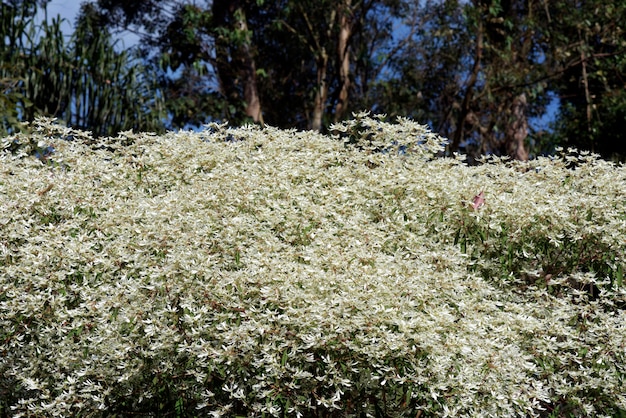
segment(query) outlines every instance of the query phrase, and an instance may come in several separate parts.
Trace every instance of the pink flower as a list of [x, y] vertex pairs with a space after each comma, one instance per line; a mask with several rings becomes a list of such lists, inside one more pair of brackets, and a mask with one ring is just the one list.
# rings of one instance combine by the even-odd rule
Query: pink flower
[[473, 210], [477, 210], [482, 207], [485, 203], [484, 192], [482, 191], [477, 195], [475, 195], [472, 201], [472, 205]]

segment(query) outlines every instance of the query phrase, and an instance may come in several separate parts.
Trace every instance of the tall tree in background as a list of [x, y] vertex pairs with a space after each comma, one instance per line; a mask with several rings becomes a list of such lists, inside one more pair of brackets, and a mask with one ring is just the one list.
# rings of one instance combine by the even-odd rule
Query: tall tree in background
[[[209, 119], [227, 119], [236, 124], [249, 120], [264, 121], [276, 126], [322, 130], [330, 123], [349, 116], [351, 101], [362, 103], [354, 86], [355, 74], [367, 74], [376, 63], [374, 45], [380, 45], [380, 38], [391, 38], [391, 30], [372, 31], [371, 27], [390, 25], [401, 2], [397, 0], [351, 0], [310, 2], [299, 0], [281, 0], [273, 2], [246, 0], [217, 0], [200, 5], [182, 0], [166, 2], [158, 9], [151, 0], [142, 0], [130, 3], [120, 0], [98, 0], [96, 4], [107, 26], [141, 33], [144, 56], [159, 64], [168, 98], [179, 98], [178, 92], [168, 90], [172, 86], [189, 92], [183, 85], [193, 79], [199, 95], [203, 91], [210, 92], [202, 104], [191, 98], [180, 108], [171, 107], [177, 103], [171, 100], [168, 108], [174, 127], [204, 123]], [[370, 54], [367, 58], [356, 56], [355, 51]], [[185, 77], [175, 76], [181, 71]], [[197, 77], [189, 77], [191, 71]]]
[[[90, 3], [98, 12], [101, 24], [117, 33], [129, 32], [139, 36], [138, 48], [146, 65], [158, 73], [161, 87], [167, 100], [168, 126], [172, 128], [181, 128], [200, 125], [215, 120], [227, 119], [236, 124], [246, 122], [252, 113], [259, 119], [262, 115], [259, 102], [251, 103], [250, 111], [246, 112], [247, 105], [242, 87], [243, 63], [241, 52], [247, 50], [251, 57], [254, 52], [249, 42], [250, 30], [246, 28], [248, 9], [251, 3], [245, 0], [235, 2], [227, 1], [205, 2], [203, 6], [187, 0], [138, 0], [130, 2], [125, 0], [98, 0]], [[258, 112], [251, 110], [257, 105]], [[213, 15], [214, 8], [217, 16]]]
[[[325, 115], [329, 106], [332, 84], [334, 80], [336, 91], [336, 108], [334, 120], [339, 119], [347, 107], [350, 82], [350, 63], [349, 44], [357, 10], [353, 9], [351, 0], [331, 1], [321, 1], [313, 5], [309, 1], [294, 0], [289, 2], [289, 7], [284, 7], [284, 12], [278, 15], [280, 28], [286, 30], [290, 36], [297, 40], [295, 48], [308, 52], [301, 57], [312, 68], [315, 75], [312, 84], [307, 88], [314, 92], [313, 100], [304, 103], [307, 128], [318, 131], [323, 129]], [[299, 92], [306, 97], [306, 91]], [[306, 80], [306, 72], [301, 79]]]
[[[265, 96], [267, 120], [279, 126], [293, 126], [305, 129], [324, 130], [329, 124], [350, 116], [350, 111], [361, 110], [368, 101], [369, 86], [388, 62], [383, 56], [389, 52], [385, 48], [392, 39], [392, 23], [403, 10], [399, 1], [379, 0], [359, 1], [351, 0], [310, 2], [301, 0], [290, 0], [276, 3], [273, 13], [275, 23], [255, 33], [257, 43], [264, 46], [259, 56], [267, 75], [264, 79], [261, 94]], [[285, 116], [284, 108], [292, 109], [294, 114]]]
[[[416, 28], [400, 57], [391, 63], [395, 73], [391, 79], [380, 80], [376, 89], [389, 99], [377, 100], [382, 111], [400, 115], [410, 115], [424, 122], [428, 122], [443, 136], [450, 138], [449, 151], [463, 150], [474, 157], [488, 153], [506, 155], [523, 160], [528, 158], [528, 118], [543, 114], [547, 102], [541, 92], [546, 88], [545, 68], [538, 64], [544, 52], [542, 32], [537, 30], [537, 23], [543, 19], [541, 1], [523, 1], [475, 0], [471, 2], [449, 0], [420, 2], [413, 10], [408, 26]], [[394, 103], [394, 96], [400, 100]]]
[[[600, 1], [554, 0], [475, 0], [468, 2], [453, 0], [412, 2], [413, 8], [406, 25], [416, 29], [399, 57], [391, 62], [391, 76], [377, 80], [372, 101], [376, 109], [394, 115], [407, 115], [431, 124], [435, 130], [451, 140], [449, 151], [463, 150], [472, 157], [491, 153], [523, 159], [561, 144], [594, 150], [605, 156], [625, 157], [625, 139], [618, 127], [624, 119], [626, 108], [625, 78], [626, 44], [622, 22], [626, 21], [626, 4], [606, 4]], [[560, 109], [553, 133], [543, 138], [530, 128], [530, 119], [543, 117], [553, 96], [559, 99]]]
[[524, 0], [473, 0], [471, 10], [467, 10], [468, 26], [475, 34], [473, 65], [458, 115], [456, 128], [452, 137], [452, 148], [457, 150], [462, 140], [467, 140], [466, 131], [470, 132], [469, 139], [478, 145], [478, 154], [492, 153], [509, 156], [519, 160], [525, 160], [529, 157], [526, 140], [529, 132], [528, 118], [542, 113], [546, 105], [538, 92], [545, 90], [545, 68], [539, 63], [546, 52], [541, 23], [546, 19], [542, 1]]
[[25, 81], [25, 60], [19, 55], [19, 51], [23, 51], [28, 47], [24, 44], [29, 42], [28, 36], [32, 31], [34, 24], [34, 17], [39, 7], [45, 7], [47, 1], [29, 0], [3, 0], [0, 4], [0, 31], [4, 44], [0, 45], [0, 134], [12, 131], [18, 126], [21, 118], [20, 108], [32, 106], [32, 102], [24, 95], [21, 87]]
[[16, 99], [11, 101], [4, 118], [4, 130], [9, 131], [16, 130], [19, 119], [29, 121], [38, 116], [56, 117], [77, 128], [91, 130], [96, 135], [112, 135], [121, 130], [135, 129], [145, 131], [161, 130], [163, 116], [157, 86], [151, 82], [149, 73], [126, 52], [117, 52], [107, 32], [103, 32], [90, 18], [89, 12], [85, 10], [69, 42], [65, 41], [59, 18], [54, 18], [51, 22], [45, 21], [39, 26], [35, 25], [32, 19], [24, 20], [24, 6], [31, 17], [36, 13], [31, 4], [8, 6], [2, 3], [2, 9], [4, 44], [0, 53], [0, 71], [4, 72], [1, 78], [11, 80], [9, 92]]
[[[215, 46], [215, 62], [221, 91], [230, 101], [235, 103], [242, 96], [246, 115], [256, 122], [263, 122], [261, 104], [257, 84], [257, 71], [254, 56], [251, 31], [248, 27], [246, 11], [244, 7], [244, 1], [220, 0], [214, 0], [212, 6]], [[243, 88], [238, 86], [240, 80]], [[264, 2], [260, 1], [259, 6]]]
[[551, 54], [554, 58], [554, 68], [558, 75], [553, 86], [562, 104], [551, 140], [555, 143], [594, 151], [608, 158], [626, 159], [626, 137], [624, 133], [624, 121], [626, 121], [626, 26], [626, 2], [616, 2], [560, 0], [550, 3], [550, 40]]
[[[106, 41], [96, 30], [130, 31], [140, 36], [139, 59], [133, 66], [140, 98], [152, 87], [165, 104], [168, 128], [180, 128], [225, 119], [233, 123], [264, 122], [278, 127], [321, 130], [359, 110], [413, 117], [450, 139], [449, 151], [465, 151], [472, 158], [486, 154], [507, 155], [522, 161], [560, 144], [591, 149], [609, 157], [625, 158], [626, 152], [621, 126], [626, 114], [625, 94], [626, 44], [622, 22], [626, 21], [626, 3], [605, 4], [599, 0], [324, 0], [313, 2], [302, 0], [161, 0], [93, 0], [85, 5], [76, 30], [89, 42], [77, 43], [75, 58], [83, 54], [102, 69], [95, 56], [104, 54]], [[47, 80], [59, 86], [79, 85], [65, 74], [81, 74], [93, 81], [85, 100], [69, 104], [57, 96], [40, 97], [35, 108], [64, 116], [62, 109], [94, 109], [95, 96], [112, 95], [110, 86], [124, 86], [132, 67], [125, 67], [123, 78], [106, 76], [77, 60], [70, 71], [56, 62], [64, 53], [51, 42], [38, 54], [53, 65], [37, 74], [30, 62], [23, 61], [0, 65], [0, 86], [5, 94], [0, 104], [5, 122], [20, 115], [30, 115], [31, 80]], [[561, 106], [551, 135], [533, 130], [533, 120], [545, 116], [548, 104], [556, 97]], [[142, 83], [154, 77], [139, 74], [158, 74], [158, 83]], [[1, 4], [37, 4], [33, 1], [12, 1]], [[25, 68], [21, 79], [13, 68]], [[25, 109], [11, 113], [17, 103]], [[12, 57], [7, 46], [3, 55]]]
[[412, 2], [409, 9], [405, 11], [403, 26], [406, 32], [395, 46], [395, 54], [387, 63], [386, 69], [380, 76], [373, 79], [369, 95], [368, 107], [379, 113], [385, 113], [391, 116], [406, 116], [431, 125], [434, 130], [445, 135], [450, 133], [454, 130], [452, 112], [457, 109], [462, 85], [462, 77], [467, 75], [467, 48], [471, 41], [470, 33], [465, 29], [465, 17], [458, 1], [438, 1], [428, 0], [424, 2]]

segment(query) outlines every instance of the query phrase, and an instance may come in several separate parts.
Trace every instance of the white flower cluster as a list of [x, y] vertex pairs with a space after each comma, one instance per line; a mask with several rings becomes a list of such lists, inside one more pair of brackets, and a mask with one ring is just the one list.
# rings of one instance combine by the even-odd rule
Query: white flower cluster
[[555, 413], [589, 416], [611, 415], [626, 410], [626, 297], [623, 280], [626, 256], [626, 169], [583, 154], [516, 163], [495, 159], [470, 168], [459, 158], [434, 158], [444, 142], [425, 127], [403, 119], [394, 125], [359, 114], [356, 121], [333, 127], [332, 136], [251, 126], [235, 129], [213, 124], [201, 133], [180, 132], [159, 136], [127, 132], [103, 141], [41, 120], [31, 135], [4, 138], [0, 158], [0, 416], [91, 416], [172, 411], [207, 416], [382, 416], [545, 416]]

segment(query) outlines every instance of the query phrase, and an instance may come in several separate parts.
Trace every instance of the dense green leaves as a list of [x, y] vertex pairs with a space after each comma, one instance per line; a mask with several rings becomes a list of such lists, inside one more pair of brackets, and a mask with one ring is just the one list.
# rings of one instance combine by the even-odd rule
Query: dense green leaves
[[90, 7], [86, 6], [81, 17], [77, 22], [73, 36], [67, 41], [61, 29], [61, 21], [59, 16], [36, 25], [26, 4], [17, 7], [2, 3], [2, 32], [6, 41], [0, 48], [0, 86], [4, 94], [0, 104], [2, 111], [2, 130], [10, 132], [17, 129], [19, 120], [31, 121], [38, 116], [55, 116], [73, 126], [91, 130], [96, 135], [112, 135], [122, 130], [132, 129], [146, 131], [160, 130], [163, 124], [162, 97], [153, 75], [145, 69], [141, 62], [126, 51], [118, 52], [109, 35], [95, 21]]
[[589, 149], [611, 158], [626, 159], [626, 139], [623, 134], [623, 124], [626, 117], [626, 36], [624, 24], [626, 20], [626, 4], [619, 2], [609, 5], [596, 1], [568, 4], [573, 2], [558, 2], [555, 12], [568, 11], [552, 21], [552, 52], [562, 73], [555, 83], [555, 88], [563, 102], [553, 140], [569, 145]]
[[[623, 23], [626, 19], [626, 4], [607, 5], [600, 1], [488, 0], [357, 0], [323, 1], [281, 0], [272, 2], [253, 0], [191, 2], [184, 0], [153, 1], [93, 0], [85, 5], [73, 39], [76, 45], [71, 59], [62, 55], [70, 52], [67, 45], [59, 44], [54, 22], [43, 27], [50, 41], [41, 44], [39, 61], [22, 63], [11, 53], [13, 45], [41, 39], [28, 31], [35, 3], [16, 0], [7, 4], [25, 4], [24, 18], [8, 19], [3, 13], [3, 33], [9, 34], [1, 67], [0, 87], [6, 95], [0, 101], [5, 126], [42, 112], [57, 115], [74, 125], [103, 132], [93, 124], [117, 111], [104, 110], [99, 114], [68, 117], [68, 109], [94, 109], [95, 96], [104, 97], [109, 109], [129, 109], [129, 103], [141, 104], [109, 122], [111, 132], [120, 129], [126, 119], [138, 120], [134, 128], [147, 129], [162, 123], [171, 128], [185, 128], [225, 119], [237, 125], [252, 121], [285, 128], [323, 130], [361, 110], [414, 118], [451, 140], [446, 153], [465, 151], [472, 161], [483, 154], [504, 155], [523, 160], [554, 151], [555, 146], [564, 145], [588, 149], [617, 160], [626, 156], [626, 145], [620, 128], [626, 112], [624, 85], [626, 66], [626, 46]], [[115, 53], [101, 33], [130, 31], [140, 36], [137, 57]], [[76, 77], [91, 81], [95, 87], [78, 86], [88, 92], [73, 106], [59, 94], [40, 94], [44, 78], [54, 90], [77, 85]], [[537, 120], [552, 120], [549, 130]], [[135, 102], [121, 91], [143, 98]], [[37, 83], [29, 90], [20, 89], [32, 81]]]
[[[95, 1], [103, 19], [112, 27], [143, 33], [142, 46], [145, 55], [160, 70], [167, 97], [175, 98], [167, 103], [172, 128], [226, 119], [235, 124], [251, 121], [263, 121], [274, 126], [321, 130], [366, 106], [371, 108], [366, 97], [372, 83], [389, 63], [389, 44], [392, 40], [393, 22], [400, 18], [403, 5], [398, 0], [340, 1], [307, 2], [296, 0], [270, 2], [246, 0], [208, 2], [204, 5], [179, 1], [166, 2], [163, 8], [149, 8], [150, 1], [139, 1], [131, 8], [119, 0]], [[135, 8], [145, 10], [145, 14], [136, 13]]]
[[[555, 1], [478, 0], [470, 2], [450, 1], [433, 1], [415, 8], [414, 13], [418, 28], [401, 59], [393, 63], [399, 76], [382, 82], [382, 93], [393, 114], [411, 114], [431, 124], [441, 134], [451, 139], [450, 151], [462, 149], [472, 156], [489, 153], [524, 159], [526, 153], [536, 155], [559, 144], [579, 147], [599, 152], [606, 157], [624, 158], [625, 142], [615, 121], [623, 120], [625, 39], [621, 22], [626, 21], [626, 5], [618, 4], [606, 6], [604, 2], [594, 1], [580, 2], [568, 0]], [[546, 133], [533, 128], [532, 118], [545, 118], [548, 106], [555, 98], [560, 107], [546, 148]]]

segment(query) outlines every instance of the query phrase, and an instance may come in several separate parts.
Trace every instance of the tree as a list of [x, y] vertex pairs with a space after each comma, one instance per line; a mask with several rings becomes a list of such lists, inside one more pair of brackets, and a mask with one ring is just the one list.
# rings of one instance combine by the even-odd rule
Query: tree
[[[624, 155], [625, 143], [618, 127], [624, 118], [624, 81], [626, 42], [621, 23], [626, 20], [626, 5], [618, 4], [607, 5], [603, 2], [566, 0], [559, 1], [479, 0], [469, 2], [443, 0], [437, 1], [414, 2], [405, 25], [413, 30], [411, 37], [397, 58], [390, 62], [391, 76], [380, 79], [375, 85], [373, 102], [380, 111], [396, 115], [408, 115], [432, 125], [434, 129], [451, 140], [448, 151], [465, 150], [471, 157], [492, 153], [522, 159], [550, 148], [559, 143], [597, 151], [608, 157]], [[529, 119], [545, 115], [547, 106], [554, 95], [560, 99], [561, 108], [557, 122], [547, 144], [530, 128]]]
[[[179, 110], [175, 102], [168, 100], [168, 110], [177, 126], [204, 123], [211, 119], [227, 119], [236, 124], [246, 121], [267, 122], [276, 126], [322, 130], [329, 124], [349, 115], [352, 99], [356, 104], [365, 102], [356, 92], [366, 92], [368, 88], [355, 89], [356, 74], [367, 74], [375, 65], [373, 45], [378, 45], [381, 38], [390, 37], [388, 30], [372, 31], [377, 22], [385, 22], [390, 27], [394, 11], [400, 8], [398, 0], [353, 0], [309, 2], [300, 0], [282, 0], [274, 2], [243, 0], [230, 1], [216, 0], [203, 7], [182, 0], [165, 2], [166, 7], [152, 8], [151, 0], [142, 0], [129, 5], [120, 0], [100, 0], [94, 3], [106, 25], [142, 34], [143, 57], [152, 59], [161, 72], [167, 99], [181, 97], [178, 93], [167, 90], [174, 85], [172, 74], [182, 70], [186, 78], [174, 86], [187, 92], [183, 85], [190, 79], [211, 98], [199, 106], [192, 94]], [[188, 113], [183, 108], [195, 104], [193, 113]], [[370, 53], [367, 58], [357, 56], [356, 51]]]
[[[212, 11], [214, 25], [215, 49], [215, 62], [221, 91], [232, 103], [242, 98], [245, 109], [245, 114], [255, 122], [263, 122], [261, 106], [257, 84], [257, 71], [254, 57], [251, 32], [249, 28], [243, 1], [219, 0], [213, 0]], [[243, 88], [238, 92], [237, 80], [241, 80]], [[263, 4], [262, 0], [258, 4]]]
[[563, 0], [550, 3], [550, 40], [551, 54], [554, 58], [554, 71], [559, 75], [554, 84], [554, 88], [562, 104], [551, 140], [558, 144], [586, 149], [602, 154], [605, 158], [626, 159], [626, 140], [623, 134], [623, 123], [626, 118], [626, 35], [623, 23], [626, 19], [626, 4], [619, 2], [608, 4], [596, 0], [584, 1]]
[[528, 117], [542, 113], [545, 109], [545, 101], [540, 93], [545, 89], [545, 69], [539, 62], [545, 53], [543, 34], [538, 28], [544, 17], [542, 2], [513, 0], [475, 0], [467, 12], [469, 26], [476, 32], [475, 55], [469, 83], [458, 117], [457, 127], [453, 136], [452, 148], [459, 145], [465, 129], [471, 130], [480, 154], [491, 153], [510, 156], [519, 160], [526, 160], [529, 156], [526, 140], [529, 134]]
[[[359, 111], [368, 101], [369, 86], [386, 62], [384, 58], [386, 41], [391, 39], [390, 27], [395, 16], [401, 12], [400, 1], [322, 1], [313, 3], [300, 0], [289, 0], [276, 7], [274, 24], [255, 33], [257, 42], [265, 46], [257, 56], [268, 76], [263, 79], [262, 94], [272, 100], [265, 99], [267, 120], [276, 122], [277, 126], [293, 126], [304, 129], [323, 130], [331, 123], [336, 122], [350, 115], [350, 111]], [[293, 114], [287, 116], [282, 109], [291, 109]]]
[[[201, 7], [194, 2], [183, 0], [168, 0], [164, 1], [140, 0], [130, 2], [122, 0], [98, 0], [91, 3], [98, 14], [101, 25], [119, 33], [128, 31], [140, 36], [139, 49], [143, 60], [151, 69], [159, 74], [159, 85], [163, 89], [168, 117], [167, 125], [172, 128], [181, 128], [200, 125], [214, 120], [226, 119], [235, 124], [256, 120], [261, 121], [262, 115], [260, 104], [253, 84], [257, 71], [254, 65], [254, 49], [249, 40], [251, 31], [246, 27], [251, 1], [217, 1], [210, 5]], [[242, 77], [252, 81], [244, 91]], [[246, 50], [248, 54], [247, 61], [241, 57]]]
[[60, 19], [55, 17], [51, 22], [44, 21], [39, 27], [31, 20], [24, 20], [24, 6], [31, 17], [35, 12], [31, 5], [24, 4], [22, 9], [3, 4], [3, 34], [7, 40], [0, 55], [3, 78], [12, 98], [4, 106], [4, 126], [7, 131], [16, 130], [18, 120], [32, 121], [36, 116], [47, 116], [56, 117], [75, 127], [90, 130], [96, 135], [112, 135], [121, 130], [160, 130], [162, 126], [161, 98], [150, 78], [150, 74], [126, 52], [116, 52], [108, 34], [95, 25], [86, 6], [69, 43], [65, 41]]
[[[542, 93], [546, 85], [543, 66], [536, 65], [544, 50], [541, 32], [536, 30], [538, 22], [542, 21], [540, 1], [522, 1], [476, 0], [469, 2], [448, 0], [416, 2], [405, 25], [411, 30], [409, 39], [399, 55], [390, 65], [394, 72], [393, 77], [378, 82], [377, 93], [390, 99], [377, 100], [381, 110], [392, 114], [409, 115], [428, 123], [443, 136], [450, 138], [449, 151], [465, 150], [472, 157], [492, 153], [524, 160], [528, 158], [528, 118], [545, 113], [546, 100]], [[393, 103], [394, 98], [398, 98], [400, 103]]]
[[[619, 139], [618, 121], [623, 117], [624, 40], [621, 26], [626, 6], [601, 4], [598, 0], [559, 0], [552, 2], [538, 0], [322, 0], [315, 2], [300, 0], [215, 0], [204, 5], [188, 0], [153, 1], [97, 0], [93, 5], [103, 26], [140, 33], [142, 58], [159, 76], [159, 88], [163, 90], [171, 128], [227, 119], [233, 124], [248, 122], [266, 122], [277, 127], [322, 130], [353, 112], [365, 109], [394, 116], [408, 116], [425, 123], [450, 140], [448, 152], [465, 151], [472, 159], [485, 154], [507, 155], [521, 161], [544, 150], [538, 133], [532, 130], [531, 119], [544, 116], [552, 96], [558, 95], [563, 107], [551, 141], [605, 150], [610, 138]], [[565, 140], [584, 128], [584, 140]], [[608, 146], [606, 153], [616, 152], [615, 146]]]
[[20, 89], [20, 85], [24, 83], [24, 63], [21, 56], [15, 53], [24, 49], [29, 29], [33, 24], [33, 19], [39, 7], [44, 7], [46, 2], [33, 0], [3, 0], [0, 4], [0, 29], [4, 42], [0, 47], [0, 134], [12, 131], [19, 125], [20, 117], [19, 108], [20, 104], [27, 107], [32, 105]]
[[[315, 93], [312, 103], [305, 103], [309, 129], [320, 131], [323, 127], [323, 118], [328, 104], [330, 85], [330, 78], [329, 73], [333, 59], [335, 57], [339, 71], [337, 75], [343, 101], [340, 106], [344, 107], [348, 95], [350, 58], [348, 51], [348, 43], [351, 33], [350, 0], [345, 0], [338, 2], [318, 2], [317, 7], [311, 7], [310, 2], [296, 0], [291, 2], [291, 7], [285, 9], [289, 11], [281, 17], [280, 25], [299, 41], [298, 47], [310, 53], [308, 61], [312, 62], [315, 74], [314, 84], [312, 88]], [[333, 45], [336, 45], [337, 56], [332, 58]]]

